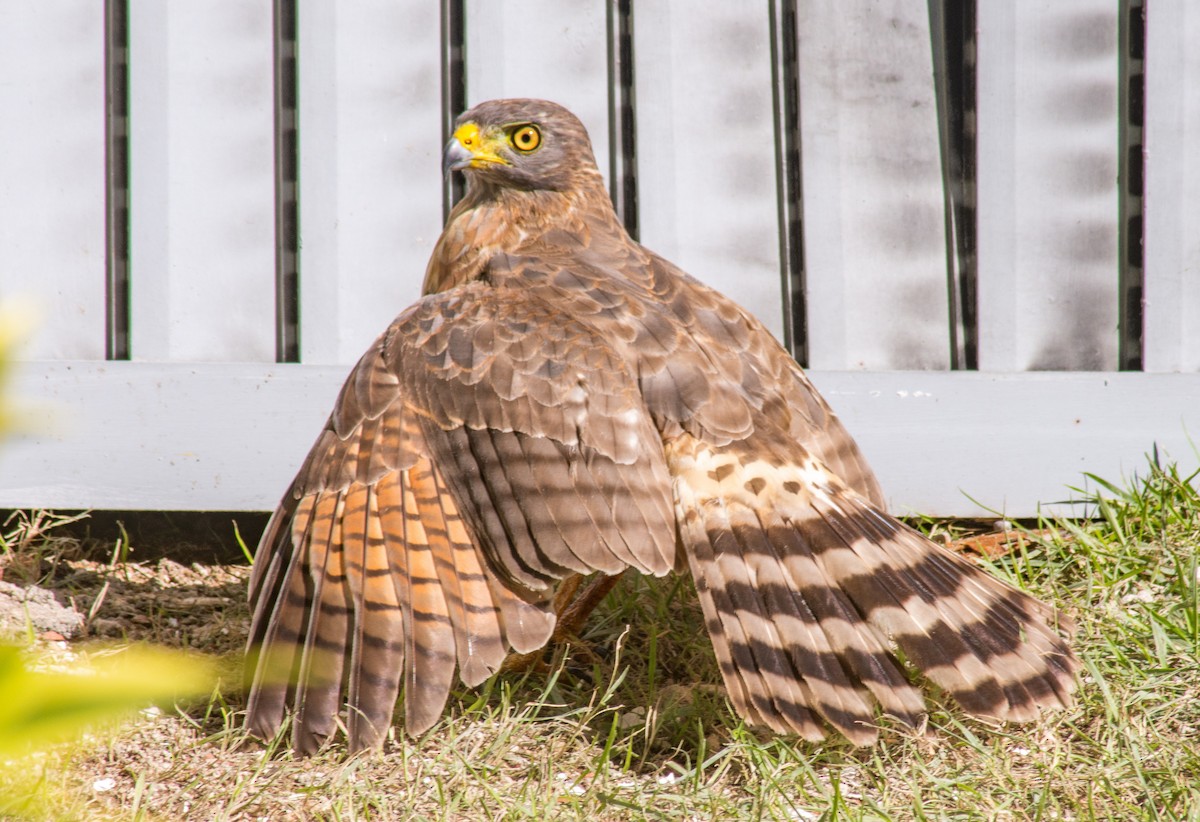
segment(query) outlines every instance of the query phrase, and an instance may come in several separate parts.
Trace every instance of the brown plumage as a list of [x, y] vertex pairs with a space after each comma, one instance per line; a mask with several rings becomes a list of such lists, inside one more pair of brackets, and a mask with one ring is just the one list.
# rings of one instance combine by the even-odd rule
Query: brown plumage
[[912, 724], [925, 707], [908, 669], [912, 666], [977, 716], [1024, 721], [1043, 708], [1068, 704], [1077, 665], [1049, 609], [887, 516], [877, 483], [854, 443], [792, 358], [747, 312], [630, 239], [615, 216], [581, 123], [563, 108], [538, 100], [485, 102], [463, 115], [446, 153], [447, 168], [467, 170], [469, 192], [451, 215], [426, 271], [426, 297], [399, 315], [351, 372], [330, 418], [260, 542], [251, 583], [253, 667], [247, 726], [260, 737], [276, 732], [290, 704], [296, 711], [295, 747], [311, 752], [335, 732], [344, 699], [350, 704], [345, 724], [352, 749], [380, 743], [402, 689], [406, 731], [419, 735], [438, 720], [456, 672], [471, 687], [495, 672], [509, 650], [525, 653], [543, 646], [554, 630], [553, 586], [571, 573], [637, 571], [658, 575], [687, 567], [695, 580], [716, 654], [734, 708], [750, 722], [820, 740], [829, 725], [860, 745], [875, 741], [878, 709]]

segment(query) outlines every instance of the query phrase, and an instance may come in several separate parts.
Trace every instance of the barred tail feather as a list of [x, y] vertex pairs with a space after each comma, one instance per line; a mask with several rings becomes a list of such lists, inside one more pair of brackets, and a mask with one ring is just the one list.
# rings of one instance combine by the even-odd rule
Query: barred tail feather
[[249, 645], [252, 655], [246, 670], [246, 686], [249, 691], [246, 729], [258, 738], [270, 739], [282, 724], [290, 695], [289, 683], [294, 683], [298, 675], [306, 614], [311, 601], [303, 569], [304, 553], [294, 549], [291, 533], [294, 526], [303, 532], [308, 530], [315, 500], [305, 499], [295, 510], [281, 508], [272, 518], [265, 533], [254, 565], [250, 586], [250, 602], [260, 604], [254, 610], [249, 637]]
[[294, 731], [296, 750], [305, 753], [314, 752], [336, 731], [348, 630], [349, 599], [344, 582], [345, 574], [342, 532], [343, 497], [336, 495], [317, 501], [310, 527], [308, 565], [317, 569], [309, 578], [313, 579], [307, 625], [304, 630], [303, 650], [294, 699], [297, 706]]
[[[1002, 720], [1029, 721], [1042, 709], [1069, 705], [1077, 665], [1060, 631], [1070, 632], [1073, 627], [1044, 604], [1005, 583], [851, 496], [833, 506], [821, 498], [816, 506], [824, 522], [843, 542], [869, 556], [874, 546], [885, 546], [886, 556], [872, 558], [884, 567], [874, 584], [852, 576], [844, 584], [857, 590], [859, 597], [869, 599], [883, 591], [893, 595], [869, 615], [930, 680], [947, 691], [971, 713]], [[962, 639], [957, 655], [951, 660], [938, 629], [951, 631]]]
[[395, 515], [391, 505], [396, 477], [388, 477], [376, 487], [355, 489], [355, 496], [364, 495], [366, 503], [356, 510], [353, 521], [357, 551], [347, 553], [352, 556], [346, 579], [353, 594], [354, 618], [348, 696], [347, 733], [353, 747], [368, 747], [383, 738], [389, 726], [399, 690], [398, 672], [404, 668], [405, 649], [398, 623], [403, 603], [390, 574], [390, 564], [387, 534]]
[[269, 740], [281, 727], [289, 704], [295, 707], [292, 744], [299, 753], [314, 753], [339, 730], [343, 694], [348, 697], [345, 728], [351, 750], [378, 746], [389, 728], [400, 690], [404, 688], [406, 732], [418, 736], [440, 718], [457, 668], [465, 684], [476, 686], [499, 668], [510, 646], [524, 651], [543, 646], [554, 626], [554, 615], [545, 602], [524, 600], [494, 580], [478, 547], [472, 543], [444, 483], [427, 459], [409, 469], [388, 473], [372, 485], [356, 484], [341, 492], [308, 495], [281, 507], [267, 529], [249, 589], [254, 610], [249, 646], [256, 656], [250, 675], [246, 727], [252, 735]]
[[818, 717], [856, 744], [871, 744], [877, 737], [876, 707], [905, 724], [914, 725], [925, 709], [923, 697], [910, 681], [909, 665], [975, 715], [1002, 720], [1029, 721], [1042, 709], [1068, 705], [1077, 666], [1049, 608], [918, 534], [840, 483], [815, 462], [803, 466], [773, 465], [716, 451], [686, 437], [671, 450], [680, 533], [733, 707], [750, 721], [815, 740], [825, 735]]

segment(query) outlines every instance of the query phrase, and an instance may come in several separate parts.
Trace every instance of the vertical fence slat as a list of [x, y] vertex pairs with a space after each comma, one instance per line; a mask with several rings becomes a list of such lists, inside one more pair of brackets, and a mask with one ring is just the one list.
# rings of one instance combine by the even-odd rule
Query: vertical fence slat
[[1115, 368], [1117, 354], [1118, 122], [1117, 99], [1118, 55], [1118, 5], [1110, 0], [1060, 0], [1052, 4], [1027, 0], [979, 3], [978, 9], [978, 240], [980, 369], [996, 371], [1055, 369], [1099, 370]]
[[0, 298], [23, 294], [36, 300], [42, 313], [40, 328], [23, 355], [36, 359], [103, 359], [105, 355], [106, 296], [104, 6], [97, 0], [45, 0], [35, 3], [10, 2], [0, 6], [0, 172]]
[[1145, 0], [1119, 0], [1118, 147], [1119, 226], [1118, 243], [1117, 295], [1118, 312], [1117, 370], [1140, 371], [1144, 368], [1144, 207], [1144, 162], [1145, 76]]
[[300, 359], [307, 363], [352, 363], [399, 312], [418, 297], [428, 257], [440, 231], [442, 202], [440, 164], [441, 138], [439, 14], [438, 3], [398, 4], [381, 0], [337, 4], [316, 0], [299, 0], [298, 9], [300, 276]]
[[1183, 2], [1147, 4], [1145, 164], [1144, 261], [1145, 286], [1144, 367], [1146, 371], [1200, 371], [1200, 49], [1200, 8]]
[[635, 4], [634, 34], [641, 241], [708, 284], [733, 297], [783, 339], [773, 125], [773, 100], [768, 7], [764, 4], [712, 4], [700, 15], [691, 7], [660, 0]]
[[925, 2], [889, 2], [885, 13], [874, 0], [801, 3], [798, 13], [801, 152], [803, 176], [805, 267], [810, 367], [829, 369], [864, 368], [928, 369], [948, 367], [950, 337], [944, 202], [928, 12]]
[[207, 0], [202, 3], [163, 3], [158, 0], [130, 0], [131, 355], [134, 359], [264, 361], [275, 360], [275, 307], [272, 8], [270, 0]]
[[468, 105], [503, 97], [532, 97], [552, 100], [567, 107], [582, 120], [589, 133], [600, 170], [607, 180], [609, 174], [606, 4], [592, 0], [526, 0], [518, 4], [495, 2], [491, 0], [466, 0], [466, 81]]

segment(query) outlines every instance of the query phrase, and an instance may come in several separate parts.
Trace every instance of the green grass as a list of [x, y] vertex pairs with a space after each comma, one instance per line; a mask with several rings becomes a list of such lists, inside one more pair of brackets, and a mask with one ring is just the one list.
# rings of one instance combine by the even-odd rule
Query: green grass
[[[1032, 538], [1023, 551], [991, 563], [994, 572], [1058, 606], [1079, 625], [1074, 645], [1083, 663], [1077, 705], [1026, 726], [987, 727], [934, 698], [926, 727], [913, 731], [890, 729], [875, 748], [855, 749], [840, 741], [814, 745], [745, 727], [726, 704], [690, 582], [628, 576], [590, 621], [583, 645], [558, 654], [546, 672], [491, 680], [481, 690], [455, 692], [445, 720], [417, 742], [398, 736], [382, 753], [348, 758], [339, 750], [296, 761], [277, 744], [265, 752], [239, 746], [239, 696], [231, 685], [179, 714], [139, 720], [117, 734], [48, 753], [30, 774], [53, 789], [53, 805], [36, 812], [48, 818], [177, 819], [476, 819], [1065, 820], [1200, 820], [1200, 499], [1189, 478], [1151, 459], [1143, 476], [1119, 485], [1090, 476], [1092, 520], [1030, 522], [1030, 530], [1052, 529], [1054, 535]], [[106, 792], [93, 789], [103, 777], [115, 782]]]

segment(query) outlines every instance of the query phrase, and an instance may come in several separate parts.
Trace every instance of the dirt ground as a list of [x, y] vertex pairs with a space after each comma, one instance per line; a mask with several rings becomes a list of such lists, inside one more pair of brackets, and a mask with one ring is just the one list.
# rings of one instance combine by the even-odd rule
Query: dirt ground
[[[349, 757], [339, 748], [306, 759], [246, 742], [241, 726], [241, 659], [250, 620], [245, 596], [250, 564], [234, 536], [235, 517], [244, 543], [253, 547], [267, 518], [238, 515], [105, 515], [50, 527], [69, 517], [22, 523], [0, 517], [0, 624], [6, 600], [21, 618], [7, 630], [28, 637], [25, 614], [34, 622], [32, 652], [42, 661], [85, 659], [99, 644], [143, 642], [195, 651], [218, 659], [221, 679], [211, 694], [184, 705], [155, 707], [30, 762], [18, 795], [39, 794], [38, 805], [18, 809], [28, 818], [105, 820], [484, 819], [550, 818], [605, 819], [1028, 818], [1021, 809], [1046, 806], [1045, 818], [1196, 818], [1174, 811], [1196, 801], [1195, 707], [1194, 601], [1196, 521], [1190, 500], [1175, 518], [1187, 525], [1186, 539], [1162, 539], [1156, 530], [1131, 540], [1132, 517], [1118, 530], [1048, 532], [1041, 546], [998, 532], [956, 541], [953, 546], [984, 557], [1015, 553], [1039, 596], [1058, 602], [1082, 625], [1075, 643], [1087, 666], [1078, 706], [1019, 728], [995, 729], [968, 722], [936, 702], [921, 729], [889, 729], [888, 745], [860, 751], [834, 739], [815, 746], [743, 727], [725, 704], [697, 600], [689, 585], [628, 575], [591, 621], [584, 639], [589, 650], [528, 678], [500, 676], [484, 689], [455, 689], [442, 722], [419, 740], [397, 731], [380, 752]], [[1132, 810], [1144, 793], [1166, 812], [1150, 817]], [[0, 768], [0, 807], [15, 792]], [[962, 537], [961, 523], [933, 538]]]
[[[42, 533], [0, 558], [0, 603], [15, 604], [19, 619], [6, 627], [9, 635], [22, 633], [24, 617], [31, 618], [40, 664], [73, 661], [96, 644], [146, 642], [220, 657], [223, 678], [214, 697], [182, 708], [148, 708], [110, 732], [100, 731], [46, 766], [52, 780], [50, 808], [34, 808], [32, 818], [129, 819], [225, 819], [258, 820], [353, 817], [367, 809], [386, 818], [424, 818], [422, 808], [446, 818], [478, 818], [475, 811], [456, 809], [440, 795], [443, 782], [467, 758], [483, 762], [493, 755], [500, 761], [491, 777], [480, 781], [482, 802], [494, 783], [525, 783], [527, 769], [550, 749], [562, 747], [554, 772], [545, 774], [544, 788], [574, 802], [582, 792], [580, 779], [595, 780], [591, 746], [580, 746], [574, 720], [532, 724], [521, 741], [485, 732], [489, 725], [449, 719], [433, 738], [421, 741], [393, 740], [385, 755], [346, 759], [344, 753], [298, 760], [265, 755], [259, 744], [247, 745], [240, 732], [240, 664], [250, 622], [245, 590], [251, 568], [233, 536], [233, 524], [218, 517], [151, 515], [120, 520], [109, 514], [96, 521], [85, 519], [51, 529], [48, 522], [31, 530]], [[244, 543], [254, 546], [266, 520], [255, 517], [238, 524]], [[627, 789], [662, 787], [654, 776], [640, 776], [634, 786], [628, 773], [608, 775]], [[462, 712], [464, 703], [452, 698], [451, 715]], [[357, 813], [350, 798], [364, 796]], [[27, 607], [35, 598], [42, 608]]]
[[[36, 633], [60, 633], [68, 640], [102, 639], [147, 642], [220, 654], [242, 650], [246, 637], [248, 614], [245, 591], [250, 566], [235, 543], [233, 522], [222, 515], [175, 515], [175, 521], [160, 514], [146, 514], [126, 522], [113, 514], [88, 517], [54, 528], [44, 527], [45, 537], [29, 539], [26, 551], [18, 548], [0, 560], [0, 582], [8, 599], [18, 598], [20, 588], [30, 597], [49, 594], [61, 612], [31, 615]], [[238, 523], [243, 538], [251, 547], [256, 542], [266, 517], [250, 514]], [[225, 534], [217, 531], [223, 518]]]

